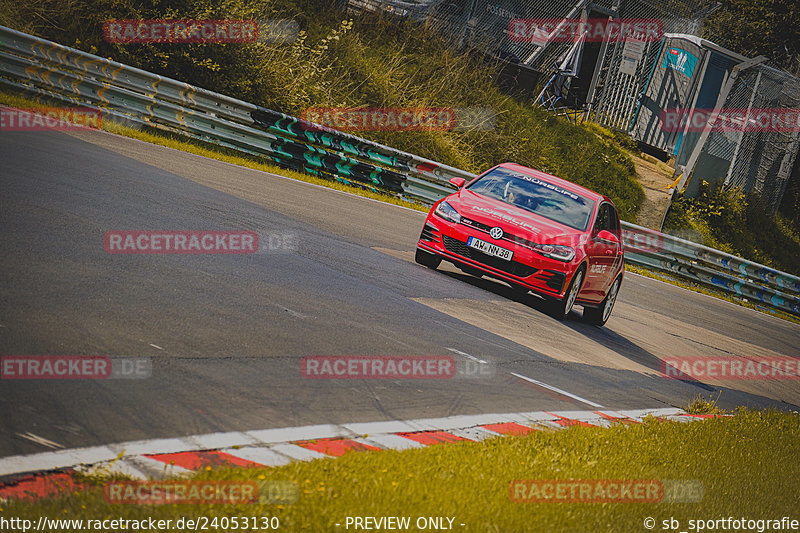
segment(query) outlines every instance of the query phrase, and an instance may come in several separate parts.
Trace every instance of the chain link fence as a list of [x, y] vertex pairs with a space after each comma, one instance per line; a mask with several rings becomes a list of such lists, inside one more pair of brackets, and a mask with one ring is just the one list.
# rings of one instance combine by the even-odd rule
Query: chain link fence
[[[525, 41], [513, 38], [508, 30], [513, 20], [523, 20], [603, 19], [612, 16], [617, 19], [660, 20], [665, 33], [697, 33], [703, 18], [719, 5], [713, 0], [667, 0], [658, 2], [646, 0], [425, 0], [415, 1], [393, 0], [344, 0], [343, 4], [350, 13], [362, 16], [386, 16], [393, 20], [408, 19], [426, 24], [435, 32], [448, 38], [457, 46], [480, 50], [490, 56], [506, 60], [522, 71], [529, 70], [544, 75], [544, 79], [538, 76], [527, 78], [543, 83], [553, 71], [557, 60], [572, 46], [572, 42], [556, 39], [546, 43]], [[613, 128], [627, 130], [636, 108], [636, 97], [644, 87], [659, 51], [660, 40], [652, 40], [628, 44], [624, 42], [586, 43], [584, 51], [584, 60], [577, 78], [570, 80], [569, 103], [576, 107], [593, 110], [593, 120]]]
[[724, 175], [724, 185], [759, 194], [764, 210], [775, 213], [779, 206], [792, 170], [800, 143], [800, 130], [797, 119], [797, 111], [800, 107], [800, 79], [780, 70], [761, 64], [744, 71], [739, 77], [723, 105], [723, 110], [741, 110], [746, 119], [732, 127], [729, 120], [718, 120], [712, 128], [707, 141], [701, 150], [701, 155], [730, 162]]
[[[506, 60], [517, 69], [511, 74], [517, 82], [543, 85], [554, 71], [557, 60], [574, 44], [570, 41], [556, 39], [546, 43], [512, 39], [510, 24], [517, 19], [603, 19], [609, 17], [619, 20], [659, 20], [664, 34], [695, 36], [699, 34], [703, 20], [721, 6], [714, 0], [338, 0], [350, 13], [362, 16], [385, 16], [393, 20], [407, 19], [425, 24], [457, 46], [479, 50], [489, 56]], [[647, 143], [635, 124], [643, 93], [662, 54], [666, 39], [636, 40], [615, 40], [585, 43], [579, 75], [568, 82], [564, 105], [588, 112], [590, 120], [610, 128], [628, 132]], [[712, 131], [702, 149], [694, 175], [699, 180], [724, 180], [725, 185], [759, 193], [767, 211], [774, 212], [781, 202], [798, 148], [798, 131], [748, 130], [737, 132], [717, 128]], [[777, 69], [762, 65], [743, 72], [725, 103], [724, 108], [798, 108], [800, 98], [797, 79]], [[692, 150], [685, 150], [675, 163], [683, 166]], [[688, 148], [697, 139], [696, 131], [683, 139]], [[675, 132], [669, 150], [683, 137]]]
[[[591, 117], [593, 121], [610, 128], [626, 131], [630, 128], [638, 103], [638, 97], [644, 89], [660, 52], [661, 41], [640, 42], [637, 46], [624, 42], [609, 42], [605, 51], [598, 77], [597, 88], [593, 102], [589, 102], [593, 111]], [[674, 33], [697, 34], [703, 19], [717, 7], [717, 3], [704, 0], [680, 0], [656, 3], [643, 0], [623, 0], [619, 7], [619, 16], [623, 18], [654, 18], [662, 21], [664, 33]]]
[[568, 17], [578, 4], [586, 4], [588, 0], [424, 0], [420, 1], [388, 0], [347, 0], [345, 6], [350, 13], [363, 16], [386, 16], [393, 20], [408, 19], [427, 24], [433, 31], [449, 39], [458, 47], [470, 47], [509, 61], [531, 67], [538, 67], [540, 62], [534, 63], [531, 57], [539, 48], [538, 44], [512, 39], [509, 35], [509, 26], [514, 19], [562, 19]]

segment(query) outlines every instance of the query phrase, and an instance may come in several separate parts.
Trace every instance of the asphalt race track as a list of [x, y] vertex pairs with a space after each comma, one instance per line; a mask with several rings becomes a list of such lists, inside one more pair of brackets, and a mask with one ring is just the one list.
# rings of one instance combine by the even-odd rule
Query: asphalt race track
[[[659, 372], [661, 358], [671, 356], [800, 356], [800, 326], [634, 274], [626, 276], [614, 314], [603, 329], [582, 323], [579, 308], [562, 324], [545, 313], [538, 297], [517, 295], [502, 283], [470, 277], [444, 264], [436, 273], [413, 263], [413, 250], [425, 215], [418, 212], [104, 133], [5, 132], [0, 138], [0, 355], [96, 355], [152, 358], [152, 377], [135, 380], [1, 380], [0, 389], [0, 457], [124, 441], [324, 423], [362, 422], [497, 412], [684, 407], [698, 394], [718, 396], [722, 407], [741, 405], [799, 409], [800, 387], [797, 381], [690, 382], [665, 379]], [[300, 359], [309, 355], [449, 355], [460, 361], [486, 360], [494, 375], [442, 380], [309, 380], [300, 375]], [[257, 254], [185, 255], [116, 255], [105, 252], [102, 238], [108, 230], [248, 230], [258, 232], [263, 247]], [[287, 236], [293, 246], [266, 246], [271, 236]]]

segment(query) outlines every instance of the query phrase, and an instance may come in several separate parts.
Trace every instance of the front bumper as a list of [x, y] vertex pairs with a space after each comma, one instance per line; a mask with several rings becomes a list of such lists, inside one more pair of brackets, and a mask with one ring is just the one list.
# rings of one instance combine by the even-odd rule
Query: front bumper
[[[567, 285], [578, 265], [574, 263], [566, 263], [545, 257], [529, 248], [508, 240], [496, 241], [475, 226], [462, 223], [449, 222], [429, 214], [417, 245], [423, 250], [434, 253], [457, 266], [467, 266], [516, 286], [520, 286], [546, 296], [562, 298]], [[493, 243], [513, 251], [514, 255], [510, 261], [491, 256], [468, 246], [467, 241], [470, 236]]]

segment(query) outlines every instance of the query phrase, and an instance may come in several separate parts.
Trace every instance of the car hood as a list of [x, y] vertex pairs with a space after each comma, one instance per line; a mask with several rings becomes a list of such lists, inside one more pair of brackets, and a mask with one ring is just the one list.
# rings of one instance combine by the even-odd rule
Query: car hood
[[577, 230], [516, 206], [497, 200], [480, 195], [466, 189], [462, 190], [448, 197], [446, 201], [464, 217], [492, 226], [499, 226], [507, 233], [522, 237], [540, 244], [564, 244], [574, 246], [584, 238], [585, 232]]

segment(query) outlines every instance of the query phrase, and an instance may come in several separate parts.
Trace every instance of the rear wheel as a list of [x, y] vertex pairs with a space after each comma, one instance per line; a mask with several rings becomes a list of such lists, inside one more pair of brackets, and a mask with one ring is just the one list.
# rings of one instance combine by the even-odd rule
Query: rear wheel
[[568, 316], [574, 305], [583, 283], [584, 279], [584, 269], [582, 266], [574, 275], [571, 282], [562, 299], [553, 301], [552, 306], [552, 315], [559, 320], [562, 320]]
[[441, 258], [435, 254], [430, 253], [417, 247], [415, 255], [415, 261], [419, 264], [424, 266], [435, 270], [439, 266], [441, 262]]
[[605, 298], [599, 307], [593, 308], [588, 307], [584, 308], [583, 318], [587, 322], [596, 326], [603, 326], [610, 317], [617, 297], [621, 282], [621, 278], [617, 278], [610, 288]]

